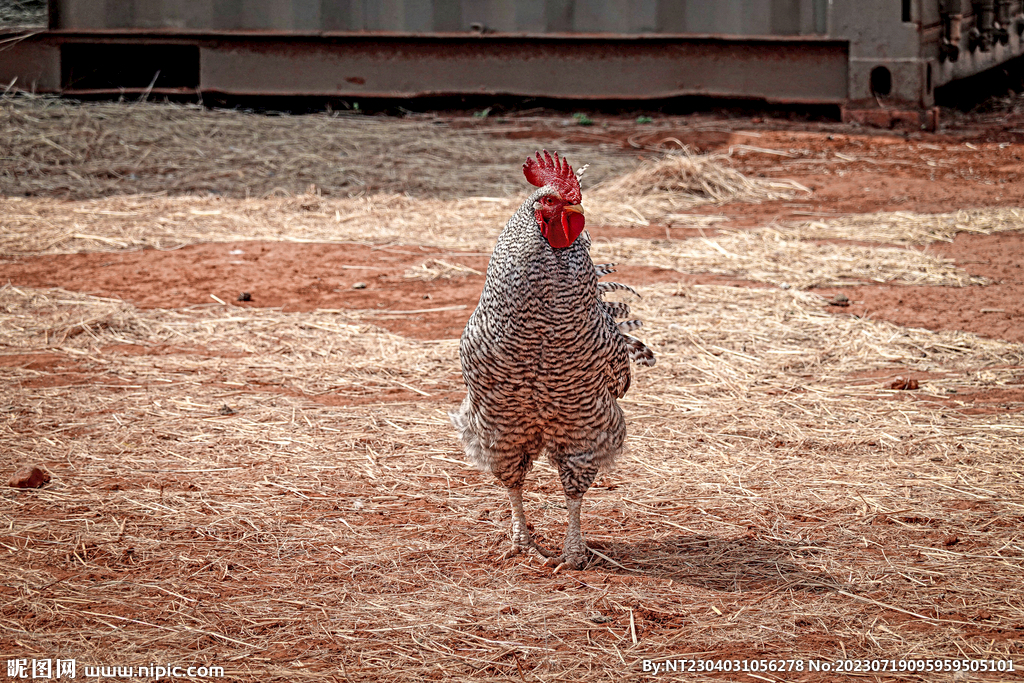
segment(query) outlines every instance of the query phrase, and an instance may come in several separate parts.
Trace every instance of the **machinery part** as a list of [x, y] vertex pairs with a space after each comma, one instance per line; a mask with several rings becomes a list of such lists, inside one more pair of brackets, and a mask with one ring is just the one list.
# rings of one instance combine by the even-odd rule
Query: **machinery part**
[[940, 54], [940, 60], [954, 62], [958, 60], [960, 52], [961, 32], [961, 27], [963, 19], [962, 0], [939, 0], [939, 7], [942, 26], [941, 31]]
[[1017, 3], [1017, 0], [996, 0], [996, 13], [995, 20], [996, 24], [995, 31], [995, 36], [1002, 45], [1008, 45], [1010, 36], [1009, 31], [1011, 24], [1011, 17], [1014, 7]]
[[984, 53], [990, 51], [996, 38], [995, 33], [995, 0], [974, 0], [973, 5], [974, 13], [976, 18], [975, 27], [969, 34], [969, 44], [971, 51], [979, 50]]

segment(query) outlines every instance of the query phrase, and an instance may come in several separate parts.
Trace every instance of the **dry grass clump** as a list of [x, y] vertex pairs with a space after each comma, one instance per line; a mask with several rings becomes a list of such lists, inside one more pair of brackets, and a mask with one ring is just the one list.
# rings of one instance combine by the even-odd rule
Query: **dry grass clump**
[[22, 290], [7, 283], [0, 288], [0, 329], [4, 330], [2, 346], [11, 349], [36, 349], [71, 344], [71, 338], [84, 334], [93, 343], [98, 341], [98, 333], [116, 334], [115, 330], [130, 329], [137, 323], [133, 307], [119, 300], [62, 291], [44, 294], [38, 290], [28, 289]]
[[901, 245], [925, 245], [938, 241], [951, 242], [958, 233], [988, 234], [1005, 231], [1021, 230], [1024, 225], [1024, 209], [996, 207], [992, 208], [964, 209], [952, 213], [938, 214], [917, 214], [910, 212], [889, 212], [845, 216], [827, 221], [815, 221], [790, 225], [778, 229], [786, 235], [801, 239], [845, 239]]
[[[644, 658], [1016, 658], [1024, 645], [1024, 607], [1021, 603], [1024, 431], [1017, 413], [968, 416], [948, 397], [1007, 385], [1024, 359], [1024, 346], [827, 315], [814, 295], [794, 291], [658, 286], [634, 304], [660, 363], [638, 371], [626, 401], [630, 450], [585, 498], [584, 528], [590, 543], [617, 563], [556, 576], [523, 560], [498, 561], [510, 525], [505, 496], [491, 478], [466, 466], [445, 413], [460, 399], [456, 345], [415, 342], [376, 329], [369, 312], [288, 313], [214, 305], [172, 311], [146, 310], [55, 290], [2, 289], [0, 470], [22, 462], [43, 463], [54, 478], [43, 490], [0, 490], [6, 600], [0, 608], [6, 652], [23, 657], [76, 657], [77, 663], [223, 665], [230, 680], [554, 679], [641, 678]], [[566, 515], [555, 473], [542, 463], [530, 477], [525, 504], [541, 543], [557, 545]], [[850, 377], [862, 371], [925, 373], [918, 392], [897, 392]], [[96, 317], [102, 311], [117, 321], [75, 336], [53, 337], [47, 330]], [[366, 374], [360, 396], [348, 395], [344, 380]]]
[[[734, 387], [755, 394], [741, 399], [752, 404], [781, 387], [776, 382], [795, 380], [813, 396], [817, 383], [844, 386], [836, 398], [842, 399], [850, 388], [851, 378], [882, 369], [895, 368], [937, 376], [928, 381], [929, 391], [944, 398], [946, 388], [955, 388], [958, 384], [946, 384], [941, 375], [950, 372], [950, 379], [975, 368], [978, 387], [1010, 383], [1024, 361], [1024, 344], [991, 340], [964, 332], [905, 328], [888, 322], [829, 314], [821, 296], [808, 292], [702, 285], [660, 285], [645, 287], [642, 300], [631, 302], [632, 313], [646, 322], [641, 335], [667, 359], [660, 371], [645, 371], [645, 375], [668, 373], [657, 394], [690, 385], [703, 395], [713, 392], [734, 397]], [[708, 362], [714, 369], [712, 376], [690, 375], [688, 380], [678, 374]], [[879, 387], [867, 386], [863, 390], [875, 396]], [[1004, 379], [994, 383], [992, 372]]]
[[750, 178], [722, 163], [728, 157], [721, 155], [697, 155], [684, 151], [641, 163], [639, 168], [624, 175], [601, 182], [588, 191], [588, 205], [593, 206], [608, 225], [648, 225], [655, 222], [670, 224], [677, 218], [671, 214], [705, 204], [718, 204], [737, 201], [754, 203], [764, 201], [791, 198], [797, 191], [810, 192], [807, 188], [793, 181], [772, 181]]

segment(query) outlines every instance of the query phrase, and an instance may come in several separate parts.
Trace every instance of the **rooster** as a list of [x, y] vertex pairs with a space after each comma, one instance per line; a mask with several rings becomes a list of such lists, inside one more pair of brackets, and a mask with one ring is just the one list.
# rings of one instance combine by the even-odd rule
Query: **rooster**
[[[602, 301], [604, 292], [634, 289], [618, 283], [597, 281], [614, 270], [611, 264], [595, 266], [590, 257], [579, 179], [566, 160], [545, 152], [527, 160], [523, 168], [527, 180], [537, 188], [512, 216], [499, 237], [490, 260], [482, 296], [461, 337], [460, 356], [467, 394], [458, 411], [449, 414], [470, 460], [480, 468], [492, 472], [508, 491], [512, 509], [512, 547], [501, 559], [522, 553], [539, 555], [556, 571], [585, 568], [590, 556], [580, 528], [581, 501], [601, 469], [609, 467], [624, 445], [625, 419], [617, 402], [630, 388], [630, 360], [648, 366], [655, 364], [653, 352], [627, 332], [640, 326], [640, 321], [615, 322], [630, 313], [626, 303]], [[568, 520], [563, 552], [559, 555], [543, 548], [531, 538], [522, 503], [523, 482], [535, 459], [543, 453], [557, 470], [567, 502]]]

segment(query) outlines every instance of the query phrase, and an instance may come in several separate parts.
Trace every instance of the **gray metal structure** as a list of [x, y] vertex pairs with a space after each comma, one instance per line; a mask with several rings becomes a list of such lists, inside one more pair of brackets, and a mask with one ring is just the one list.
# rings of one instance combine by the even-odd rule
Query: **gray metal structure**
[[849, 106], [869, 102], [923, 109], [933, 105], [933, 88], [998, 65], [1024, 52], [1022, 0], [447, 0], [50, 0], [48, 29], [36, 33], [0, 36], [0, 86], [69, 94], [134, 92], [336, 96], [353, 98], [440, 95], [510, 95], [583, 99], [658, 99], [692, 95], [759, 99], [783, 103], [831, 103]]

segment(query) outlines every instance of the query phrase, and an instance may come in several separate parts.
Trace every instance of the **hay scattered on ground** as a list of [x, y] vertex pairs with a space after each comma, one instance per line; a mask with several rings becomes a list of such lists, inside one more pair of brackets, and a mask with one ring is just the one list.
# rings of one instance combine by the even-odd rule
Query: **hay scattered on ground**
[[[118, 197], [69, 203], [45, 198], [0, 198], [0, 211], [4, 212], [4, 229], [0, 233], [0, 255], [68, 253], [146, 248], [171, 249], [202, 242], [252, 240], [418, 244], [489, 253], [506, 220], [518, 206], [518, 199], [470, 198], [450, 202], [393, 195], [331, 200], [311, 192], [298, 197], [251, 200], [201, 197]], [[659, 266], [686, 272], [711, 272], [749, 280], [799, 288], [878, 282], [964, 286], [986, 282], [955, 267], [950, 261], [914, 249], [850, 244], [819, 244], [799, 228], [774, 227], [748, 231], [722, 231], [714, 236], [677, 240], [602, 239], [600, 226], [604, 215], [591, 210], [595, 258], [637, 265]], [[957, 224], [977, 233], [1011, 226], [1012, 209], [962, 211]], [[830, 224], [831, 236], [860, 241], [862, 223], [852, 221]], [[896, 219], [905, 218], [911, 227], [931, 221], [931, 217], [895, 213], [889, 231], [896, 232]]]
[[[214, 194], [233, 198], [301, 195], [312, 186], [328, 197], [398, 194], [452, 200], [475, 196], [520, 196], [526, 186], [520, 170], [524, 159], [538, 149], [538, 140], [513, 140], [470, 128], [455, 129], [428, 114], [401, 118], [340, 113], [270, 116], [191, 105], [144, 102], [122, 103], [75, 103], [57, 97], [0, 96], [0, 195], [23, 195], [86, 199], [122, 194]], [[612, 147], [559, 143], [558, 150], [576, 164], [591, 163], [589, 178], [594, 182], [627, 172], [637, 164], [631, 155]]]
[[[660, 363], [638, 371], [629, 397], [630, 450], [585, 498], [584, 527], [590, 543], [617, 563], [557, 576], [521, 560], [500, 561], [510, 517], [500, 487], [464, 463], [445, 413], [459, 398], [455, 342], [430, 344], [397, 338], [374, 327], [370, 313], [323, 311], [306, 314], [211, 305], [174, 311], [138, 310], [126, 304], [53, 290], [1, 289], [2, 468], [42, 461], [55, 478], [44, 490], [0, 490], [6, 549], [0, 558], [8, 596], [1, 613], [12, 656], [74, 657], [82, 664], [171, 662], [224, 666], [232, 680], [465, 678], [591, 680], [604, 675], [639, 680], [642, 660], [685, 657], [734, 658], [1005, 658], [1021, 651], [1024, 608], [1015, 597], [1024, 563], [1021, 540], [1024, 428], [1016, 415], [966, 416], [947, 397], [1006, 385], [1024, 358], [1024, 346], [827, 315], [814, 295], [776, 290], [659, 286], [634, 305]], [[541, 463], [526, 491], [527, 512], [542, 543], [559, 544], [566, 515], [554, 472]], [[864, 371], [928, 373], [919, 392], [897, 392], [853, 379]], [[344, 379], [359, 378], [374, 403], [349, 402]]]
[[985, 278], [973, 276], [955, 266], [955, 262], [910, 249], [871, 247], [849, 244], [819, 243], [789, 238], [783, 231], [767, 228], [748, 231], [721, 231], [713, 237], [701, 237], [678, 241], [621, 239], [597, 243], [592, 250], [595, 259], [640, 265], [657, 266], [689, 273], [712, 273], [799, 289], [867, 283], [889, 283], [911, 285], [967, 286], [988, 283]]
[[[521, 560], [498, 561], [508, 543], [509, 507], [500, 486], [465, 464], [446, 414], [463, 395], [455, 341], [423, 342], [392, 335], [375, 324], [387, 311], [323, 311], [296, 313], [213, 304], [168, 311], [62, 291], [0, 287], [0, 472], [24, 463], [43, 464], [54, 477], [42, 490], [0, 489], [1, 646], [9, 658], [73, 658], [85, 664], [224, 666], [230, 680], [646, 680], [642, 659], [795, 659], [1018, 658], [1024, 646], [1020, 577], [1024, 567], [1024, 427], [1019, 392], [1024, 345], [826, 314], [821, 298], [794, 288], [855, 277], [954, 283], [959, 273], [909, 250], [820, 248], [797, 226], [650, 245], [596, 238], [595, 255], [683, 267], [691, 258], [727, 273], [790, 284], [790, 290], [667, 285], [645, 288], [632, 310], [647, 324], [639, 333], [659, 353], [656, 367], [638, 370], [628, 397], [629, 450], [586, 496], [583, 521], [588, 541], [607, 558], [588, 571], [557, 575]], [[134, 196], [68, 202], [42, 198], [0, 200], [2, 255], [155, 248], [244, 239], [400, 242], [487, 251], [525, 189], [503, 161], [494, 182], [514, 182], [515, 188], [478, 197], [327, 196], [316, 181], [265, 198]], [[31, 144], [27, 181], [43, 192], [121, 192], [127, 179], [100, 177], [99, 168], [124, 158], [107, 150], [76, 160], [59, 122], [102, 136], [108, 125], [88, 117], [102, 108], [45, 114], [52, 102], [16, 125], [16, 145], [43, 131]], [[530, 478], [524, 499], [539, 541], [556, 548], [564, 532], [565, 510], [556, 474], [542, 462]], [[205, 176], [226, 161], [139, 145], [134, 161], [228, 186], [248, 178]], [[979, 210], [955, 219], [978, 230], [1001, 229], [1012, 217]], [[158, 119], [153, 134], [176, 146], [199, 130]], [[833, 237], [862, 240], [871, 220], [828, 223]], [[203, 125], [223, 123], [229, 140], [245, 131], [241, 114], [213, 113]], [[427, 172], [438, 137], [417, 143], [398, 134]], [[213, 125], [195, 149], [231, 149]], [[893, 214], [889, 234], [934, 218]], [[977, 414], [981, 395], [1006, 396], [997, 413]], [[77, 164], [96, 164], [77, 186], [63, 185]], [[895, 375], [916, 377], [917, 391], [892, 390]], [[588, 200], [588, 220], [601, 226], [601, 210]], [[438, 262], [424, 276], [456, 275]], [[927, 675], [898, 675], [899, 680], [936, 680]], [[757, 671], [769, 681], [794, 677]], [[109, 134], [96, 148], [119, 145]]]
[[676, 215], [682, 211], [708, 204], [720, 204], [739, 201], [751, 203], [790, 198], [798, 192], [811, 192], [806, 188], [793, 181], [762, 180], [748, 177], [726, 165], [726, 155], [697, 155], [684, 151], [642, 163], [639, 168], [622, 176], [603, 181], [589, 191], [587, 204], [597, 211], [606, 225], [648, 225], [655, 223], [668, 225], [687, 220], [688, 216]]
[[849, 239], [899, 245], [926, 245], [938, 241], [951, 242], [958, 232], [985, 234], [1024, 229], [1024, 208], [991, 208], [967, 209], [945, 214], [917, 214], [909, 212], [888, 212], [845, 216], [827, 221], [815, 221], [790, 225], [778, 229], [787, 236], [802, 239]]
[[429, 281], [441, 279], [450, 279], [466, 277], [472, 275], [483, 275], [483, 272], [460, 264], [447, 262], [443, 260], [431, 259], [411, 269], [404, 276], [408, 278]]
[[[140, 354], [134, 359], [120, 359], [123, 368], [137, 364], [134, 370], [118, 373], [120, 381], [146, 383], [146, 372], [195, 353], [198, 358], [186, 358], [187, 367], [170, 370], [174, 373], [191, 373], [199, 363], [214, 369], [220, 383], [242, 386], [243, 375], [253, 370], [246, 360], [261, 356], [267, 386], [302, 395], [316, 396], [331, 393], [343, 398], [358, 399], [395, 388], [427, 396], [440, 381], [445, 391], [458, 389], [454, 382], [462, 377], [457, 370], [452, 378], [447, 367], [451, 362], [451, 349], [442, 345], [406, 340], [372, 324], [374, 320], [388, 311], [356, 313], [345, 311], [322, 311], [302, 317], [284, 315], [273, 309], [242, 309], [214, 304], [177, 311], [143, 311], [119, 301], [60, 291], [44, 293], [33, 290], [22, 290], [8, 285], [0, 290], [0, 327], [8, 331], [0, 350], [41, 350], [58, 347], [81, 351], [107, 345], [131, 345]], [[406, 353], [412, 347], [419, 348], [415, 383], [426, 387], [410, 388], [407, 368], [381, 365], [382, 356]]]
[[71, 203], [47, 198], [0, 198], [0, 209], [5, 215], [4, 229], [0, 233], [0, 254], [73, 253], [145, 248], [171, 249], [197, 243], [260, 240], [418, 244], [489, 252], [505, 223], [522, 201], [502, 198], [464, 198], [456, 200], [416, 199], [400, 195], [378, 195], [358, 198], [328, 199], [312, 192], [293, 198], [242, 199], [210, 197], [122, 196]]
[[[401, 119], [348, 113], [266, 116], [164, 103], [75, 103], [51, 97], [0, 97], [0, 156], [7, 161], [0, 169], [0, 195], [48, 196], [83, 200], [120, 194], [210, 194], [238, 198], [302, 195], [310, 191], [332, 198], [397, 194], [455, 202], [471, 197], [523, 198], [528, 188], [517, 168], [540, 144], [532, 139], [513, 140], [496, 135], [494, 129], [452, 128], [440, 120], [424, 115]], [[691, 218], [674, 214], [702, 205], [732, 201], [755, 202], [789, 197], [807, 189], [795, 182], [749, 178], [728, 166], [727, 156], [675, 153], [637, 165], [632, 155], [616, 147], [557, 143], [559, 151], [577, 165], [590, 164], [584, 183], [588, 209], [602, 216], [603, 225], [623, 225], [684, 222]]]

